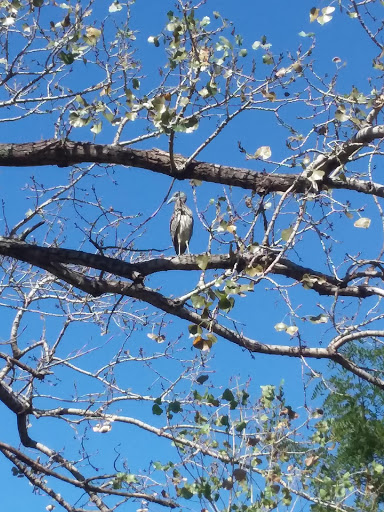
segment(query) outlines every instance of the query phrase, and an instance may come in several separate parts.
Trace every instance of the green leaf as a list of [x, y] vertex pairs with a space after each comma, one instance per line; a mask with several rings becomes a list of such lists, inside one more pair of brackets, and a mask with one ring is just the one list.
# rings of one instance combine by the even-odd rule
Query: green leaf
[[155, 403], [152, 407], [152, 412], [154, 415], [158, 415], [158, 416], [162, 414], [163, 413], [163, 409], [157, 404]]
[[200, 269], [205, 271], [209, 262], [209, 255], [205, 254], [203, 254], [196, 257], [196, 262]]
[[291, 504], [292, 498], [292, 497], [288, 489], [284, 488], [282, 489], [283, 499], [283, 504], [287, 506], [287, 507]]
[[262, 391], [262, 397], [267, 399], [271, 401], [275, 398], [275, 386], [271, 385], [262, 385], [260, 387]]
[[107, 113], [103, 113], [104, 117], [111, 123], [113, 122], [114, 118], [114, 114], [110, 112], [105, 112]]
[[281, 236], [282, 240], [284, 241], [288, 241], [290, 237], [293, 232], [293, 228], [291, 227], [283, 230], [282, 229]]
[[74, 127], [83, 127], [90, 123], [91, 119], [88, 115], [88, 117], [83, 117], [77, 112], [71, 112], [69, 115], [69, 120], [70, 124]]
[[268, 65], [272, 65], [274, 61], [273, 60], [273, 56], [269, 54], [264, 54], [262, 59], [263, 63]]
[[185, 487], [181, 488], [180, 490], [180, 488], [178, 489], [177, 494], [181, 497], [187, 500], [191, 499], [193, 497], [193, 493], [188, 489]]
[[351, 118], [345, 113], [346, 111], [346, 109], [344, 105], [339, 105], [339, 106], [335, 113], [335, 118], [340, 122], [344, 122], [349, 120]]
[[197, 129], [199, 125], [199, 119], [195, 116], [191, 116], [189, 119], [185, 120], [182, 124], [185, 129], [185, 133], [191, 133]]
[[191, 301], [194, 308], [199, 309], [200, 309], [204, 308], [206, 304], [206, 300], [203, 296], [199, 295], [196, 294], [191, 297]]
[[229, 419], [228, 415], [223, 415], [219, 417], [219, 422], [218, 424], [222, 426], [229, 426]]
[[136, 483], [138, 481], [136, 475], [132, 474], [125, 474], [124, 480], [128, 483]]
[[219, 301], [218, 305], [220, 309], [227, 313], [232, 309], [235, 303], [235, 301], [233, 297], [221, 297]]
[[237, 432], [241, 432], [246, 428], [247, 424], [247, 422], [243, 421], [239, 423], [238, 423], [235, 428], [235, 429]]
[[234, 396], [232, 392], [228, 387], [223, 393], [221, 398], [229, 402], [233, 400], [234, 400]]
[[253, 267], [247, 267], [246, 266], [245, 273], [251, 277], [253, 277], [263, 272], [264, 269], [263, 268], [261, 265], [257, 265]]
[[210, 333], [206, 333], [208, 334], [206, 336], [208, 340], [211, 344], [211, 345], [217, 342], [217, 338], [214, 334]]
[[195, 324], [192, 324], [188, 326], [189, 333], [193, 336], [197, 335], [202, 333], [202, 328], [199, 326]]
[[323, 180], [325, 173], [325, 172], [321, 170], [316, 169], [312, 171], [310, 176], [309, 177], [310, 181], [315, 182], [319, 181], [319, 182]]
[[73, 63], [75, 59], [75, 55], [71, 53], [66, 53], [63, 51], [61, 51], [58, 55], [59, 59], [67, 65], [69, 65]]
[[233, 47], [229, 40], [223, 36], [219, 36], [219, 40], [221, 44], [221, 46], [225, 48], [232, 49]]
[[320, 314], [316, 316], [310, 316], [309, 318], [310, 322], [314, 323], [315, 324], [326, 323], [328, 322], [328, 318], [327, 315], [323, 314]]
[[92, 130], [90, 131], [96, 134], [100, 133], [102, 129], [102, 122], [100, 122], [92, 126], [90, 130]]
[[372, 463], [372, 467], [375, 473], [380, 474], [382, 474], [384, 470], [384, 466], [381, 464], [374, 461]]
[[207, 375], [203, 375], [199, 376], [196, 380], [197, 383], [201, 385], [209, 379], [209, 376]]
[[168, 411], [173, 413], [177, 413], [182, 412], [182, 410], [180, 402], [176, 400], [177, 401], [171, 402], [168, 406]]
[[308, 33], [307, 33], [303, 31], [302, 31], [297, 34], [301, 37], [314, 37], [315, 35], [316, 34], [312, 32]]

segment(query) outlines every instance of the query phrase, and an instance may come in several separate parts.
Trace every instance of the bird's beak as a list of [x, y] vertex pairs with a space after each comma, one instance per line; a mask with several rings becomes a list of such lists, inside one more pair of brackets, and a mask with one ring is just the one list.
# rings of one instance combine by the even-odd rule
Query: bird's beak
[[169, 204], [176, 201], [176, 197], [174, 196], [172, 196], [167, 202], [167, 204]]

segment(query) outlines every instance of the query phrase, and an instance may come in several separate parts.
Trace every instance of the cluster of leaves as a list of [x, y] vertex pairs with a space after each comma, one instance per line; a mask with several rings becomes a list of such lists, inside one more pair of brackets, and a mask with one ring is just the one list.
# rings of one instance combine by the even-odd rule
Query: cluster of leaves
[[[311, 413], [304, 412], [304, 419], [286, 403], [282, 386], [261, 385], [261, 396], [254, 402], [247, 387], [237, 386], [233, 389], [228, 388], [219, 394], [211, 386], [203, 392], [194, 389], [193, 394], [194, 411], [189, 427], [184, 415], [182, 427], [178, 427], [177, 414], [188, 414], [189, 407], [175, 407], [175, 402], [168, 409], [168, 417], [172, 421], [175, 445], [183, 462], [170, 461], [166, 463], [154, 462], [154, 469], [167, 474], [168, 492], [202, 507], [234, 511], [259, 512], [293, 504], [298, 499], [305, 496], [314, 511], [324, 511], [339, 506], [342, 511], [347, 502], [355, 501], [355, 482], [348, 471], [339, 466], [337, 471], [332, 471], [324, 460], [328, 452], [337, 453], [338, 444], [333, 443], [329, 421], [323, 418], [323, 410], [316, 410]], [[157, 400], [153, 408], [153, 414], [158, 415], [161, 401]], [[201, 375], [198, 381], [201, 385], [208, 380], [208, 375]]]

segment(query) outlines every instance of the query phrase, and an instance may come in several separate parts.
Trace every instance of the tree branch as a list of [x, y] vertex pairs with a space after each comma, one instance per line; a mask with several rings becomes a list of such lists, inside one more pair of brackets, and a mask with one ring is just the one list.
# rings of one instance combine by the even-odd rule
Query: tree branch
[[[65, 167], [80, 163], [91, 162], [103, 164], [114, 164], [145, 169], [180, 179], [193, 179], [229, 185], [254, 191], [261, 196], [271, 192], [284, 192], [294, 185], [293, 192], [304, 193], [313, 189], [313, 183], [305, 177], [297, 174], [269, 174], [264, 171], [259, 171], [198, 161], [190, 161], [181, 155], [174, 155], [174, 165], [183, 171], [182, 175], [176, 177], [169, 154], [157, 149], [143, 150], [106, 145], [50, 139], [42, 141], [18, 144], [14, 143], [0, 144], [0, 166], [20, 167], [54, 165]], [[345, 181], [327, 177], [333, 170], [346, 163], [352, 154], [374, 140], [384, 137], [384, 126], [364, 128], [348, 141], [343, 144], [334, 152], [322, 154], [311, 164], [311, 168], [325, 171], [325, 178], [317, 184], [320, 191], [330, 188], [345, 188], [368, 194], [374, 194], [384, 198], [384, 187], [378, 184], [352, 179]]]

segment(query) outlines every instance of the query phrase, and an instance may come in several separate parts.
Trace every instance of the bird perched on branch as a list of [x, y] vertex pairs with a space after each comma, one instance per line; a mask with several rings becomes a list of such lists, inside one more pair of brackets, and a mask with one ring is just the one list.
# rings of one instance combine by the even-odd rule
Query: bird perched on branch
[[175, 202], [174, 210], [170, 222], [170, 230], [171, 236], [175, 250], [178, 255], [183, 255], [187, 248], [188, 255], [189, 253], [189, 242], [191, 238], [193, 230], [193, 225], [194, 223], [192, 211], [186, 204], [187, 197], [185, 193], [179, 191], [174, 193], [167, 203]]

